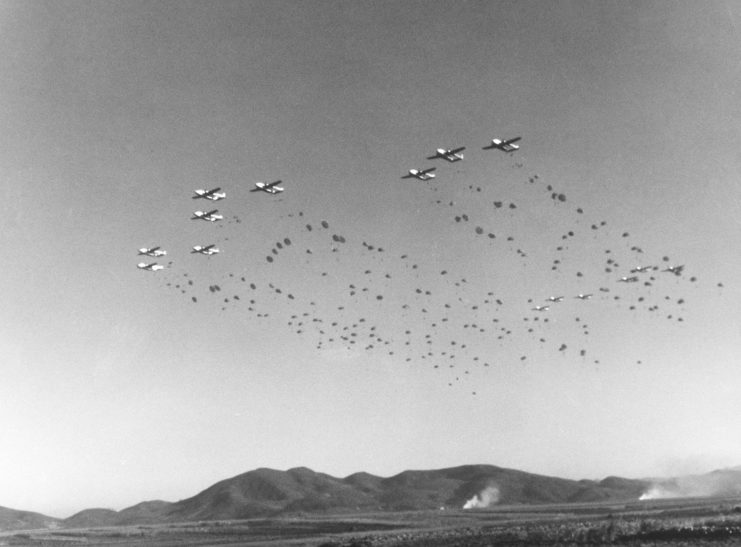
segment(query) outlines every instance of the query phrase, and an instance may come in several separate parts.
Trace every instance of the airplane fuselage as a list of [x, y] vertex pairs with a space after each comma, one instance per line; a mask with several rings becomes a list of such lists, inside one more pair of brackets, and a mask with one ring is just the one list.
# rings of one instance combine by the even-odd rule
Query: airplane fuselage
[[463, 160], [464, 156], [461, 152], [466, 149], [464, 147], [460, 147], [455, 149], [442, 149], [440, 148], [436, 149], [435, 155], [428, 157], [430, 160], [439, 158], [444, 159], [449, 162], [454, 162]]
[[223, 219], [223, 216], [219, 214], [216, 214], [216, 211], [207, 212], [199, 211], [195, 211], [190, 219], [195, 220], [202, 220], [211, 222], [215, 222]]
[[210, 247], [205, 247], [195, 246], [191, 252], [192, 255], [196, 253], [205, 255], [210, 256], [216, 254], [220, 252], [218, 248]]
[[138, 255], [154, 257], [159, 257], [164, 256], [168, 253], [167, 252], [163, 250], [144, 249], [140, 249], [138, 253]]
[[492, 139], [491, 144], [488, 146], [484, 147], [484, 149], [497, 149], [508, 153], [513, 152], [519, 149], [519, 145], [513, 144], [513, 142], [519, 141], [520, 137], [508, 140], [496, 139]]
[[408, 174], [401, 178], [416, 178], [419, 180], [426, 181], [435, 178], [435, 174], [430, 172], [432, 169], [427, 170], [423, 170], [411, 169]]
[[216, 189], [208, 190], [200, 189], [196, 190], [193, 199], [207, 199], [213, 201], [217, 201], [225, 198], [226, 196], [225, 192], [218, 192], [219, 188], [214, 188]]
[[284, 191], [284, 188], [275, 185], [281, 181], [277, 181], [276, 183], [268, 184], [262, 183], [264, 182], [259, 182], [255, 183], [256, 188], [251, 191], [262, 191], [271, 194], [277, 194]]
[[140, 263], [136, 266], [140, 269], [148, 271], [156, 271], [164, 269], [164, 266], [160, 265], [156, 263], [147, 264], [145, 263]]
[[454, 162], [463, 160], [464, 158], [463, 154], [459, 153], [452, 153], [451, 151], [442, 149], [438, 149], [437, 154], [440, 158], [444, 159], [449, 162]]

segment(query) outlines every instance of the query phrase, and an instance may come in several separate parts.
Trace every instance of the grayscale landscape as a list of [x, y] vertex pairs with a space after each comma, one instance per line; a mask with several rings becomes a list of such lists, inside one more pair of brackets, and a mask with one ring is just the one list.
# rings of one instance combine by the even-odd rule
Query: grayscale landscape
[[741, 542], [741, 468], [719, 470], [703, 475], [647, 480], [608, 477], [600, 481], [560, 479], [486, 465], [470, 465], [447, 469], [403, 472], [387, 479], [362, 472], [340, 479], [302, 467], [288, 470], [257, 469], [217, 483], [194, 496], [177, 502], [147, 501], [122, 510], [86, 509], [63, 520], [9, 509], [0, 509], [1, 544], [6, 545], [63, 545], [78, 543], [142, 545], [307, 545], [338, 546], [385, 545], [394, 546], [524, 544], [630, 544], [641, 542], [725, 544]]
[[0, 241], [7, 261], [0, 271], [0, 544], [141, 544], [452, 545], [584, 543], [737, 542], [739, 501], [741, 352], [741, 222], [741, 5], [729, 1], [425, 0], [5, 0], [0, 2], [0, 191]]

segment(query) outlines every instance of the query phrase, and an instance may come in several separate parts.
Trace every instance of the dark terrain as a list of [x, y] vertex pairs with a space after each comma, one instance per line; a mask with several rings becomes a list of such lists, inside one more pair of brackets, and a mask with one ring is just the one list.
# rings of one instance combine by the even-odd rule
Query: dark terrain
[[[741, 468], [721, 470], [703, 475], [667, 479], [639, 480], [611, 477], [598, 481], [560, 479], [487, 465], [471, 465], [438, 470], [406, 471], [387, 479], [360, 472], [341, 479], [300, 467], [285, 471], [258, 469], [219, 482], [192, 497], [177, 502], [147, 501], [119, 511], [89, 508], [66, 519], [57, 519], [36, 513], [0, 508], [0, 545], [68, 545], [78, 543], [101, 545], [294, 545], [340, 547], [380, 545], [397, 546], [455, 546], [569, 544], [737, 544], [741, 543]], [[638, 501], [648, 491], [675, 498]], [[463, 510], [466, 503], [478, 506]]]
[[171, 546], [242, 545], [256, 547], [300, 546], [307, 547], [477, 547], [500, 545], [741, 545], [741, 499], [688, 498], [667, 500], [621, 503], [608, 502], [579, 504], [509, 505], [489, 509], [406, 511], [391, 513], [363, 513], [336, 515], [304, 515], [224, 521], [210, 521], [86, 528], [5, 532], [0, 535], [0, 545], [61, 546], [80, 544], [96, 545]]

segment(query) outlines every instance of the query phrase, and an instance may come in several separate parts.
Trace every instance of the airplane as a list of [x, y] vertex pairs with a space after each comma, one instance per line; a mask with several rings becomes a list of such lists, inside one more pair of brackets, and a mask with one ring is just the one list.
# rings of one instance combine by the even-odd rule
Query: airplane
[[504, 140], [493, 138], [491, 144], [483, 148], [484, 150], [493, 149], [497, 149], [509, 153], [513, 152], [519, 149], [519, 145], [513, 143], [520, 141], [522, 137], [518, 137]]
[[679, 266], [671, 266], [661, 271], [672, 273], [678, 276], [681, 275], [682, 272], [684, 268], [684, 264]]
[[195, 194], [191, 199], [198, 199], [202, 198], [214, 201], [217, 201], [226, 197], [226, 193], [218, 191], [222, 188], [218, 187], [210, 190], [199, 189], [195, 190]]
[[223, 216], [218, 214], [218, 210], [214, 208], [214, 210], [207, 212], [200, 211], [196, 211], [192, 214], [195, 215], [190, 218], [193, 220], [198, 220], [198, 219], [207, 221], [212, 222], [223, 220]]
[[547, 311], [549, 310], [549, 306], [535, 306], [533, 309], [532, 307], [532, 311]]
[[448, 149], [444, 149], [438, 148], [434, 156], [426, 157], [430, 160], [441, 158], [449, 162], [454, 162], [458, 161], [463, 160], [464, 156], [459, 152], [465, 151], [465, 147], [461, 147], [453, 150]]
[[154, 263], [147, 264], [143, 262], [141, 262], [136, 266], [140, 269], [150, 271], [157, 271], [165, 268], [165, 266]]
[[192, 248], [191, 254], [198, 253], [209, 256], [216, 254], [220, 252], [218, 248], [215, 248], [215, 243], [207, 246], [203, 246], [197, 245]]
[[588, 294], [581, 293], [574, 297], [582, 300], [586, 300], [592, 297], [594, 295], [590, 294], [592, 293]]
[[639, 280], [637, 276], [632, 276], [628, 277], [624, 276], [619, 279], [618, 282], [623, 282], [627, 283], [638, 282], [638, 280]]
[[154, 257], [164, 256], [168, 253], [164, 250], [160, 250], [160, 246], [152, 248], [142, 248], [138, 250], [138, 255], [144, 255]]
[[563, 296], [553, 297], [553, 296], [546, 299], [547, 301], [556, 303], [562, 301], [564, 297]]
[[641, 273], [649, 271], [656, 269], [654, 266], [637, 266], [630, 271], [630, 273]]
[[415, 178], [420, 180], [425, 181], [435, 178], [435, 174], [431, 172], [436, 170], [436, 167], [426, 169], [422, 170], [414, 169], [410, 169], [407, 175], [401, 177], [402, 179]]
[[251, 190], [251, 192], [255, 192], [262, 191], [272, 194], [276, 194], [284, 191], [284, 188], [276, 186], [282, 182], [281, 180], [277, 180], [277, 181], [267, 184], [263, 182], [259, 182], [255, 183], [256, 188]]

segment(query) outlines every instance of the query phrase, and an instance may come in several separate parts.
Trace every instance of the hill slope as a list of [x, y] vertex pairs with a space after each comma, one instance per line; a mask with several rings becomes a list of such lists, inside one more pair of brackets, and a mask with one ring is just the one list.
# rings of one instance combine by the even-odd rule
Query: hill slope
[[701, 475], [663, 479], [637, 480], [618, 477], [608, 477], [600, 481], [563, 479], [489, 465], [465, 465], [437, 470], [410, 470], [385, 478], [362, 472], [338, 478], [303, 467], [283, 471], [265, 468], [256, 469], [216, 483], [192, 497], [173, 503], [159, 500], [143, 502], [119, 511], [104, 509], [86, 509], [62, 521], [36, 513], [0, 507], [0, 530], [17, 530], [63, 526], [68, 528], [162, 523], [182, 521], [239, 519], [301, 513], [341, 513], [345, 512], [419, 510], [446, 508], [481, 508], [496, 504], [578, 503], [658, 497], [741, 495], [741, 468], [728, 468]]
[[60, 520], [55, 518], [46, 516], [36, 512], [23, 511], [0, 507], [0, 531], [6, 531], [30, 529], [53, 528], [57, 527], [61, 524]]
[[636, 499], [649, 486], [648, 482], [614, 478], [600, 482], [580, 481], [550, 477], [487, 465], [470, 465], [439, 470], [405, 471], [389, 478], [377, 477], [367, 473], [356, 473], [343, 479], [316, 472], [306, 468], [296, 468], [285, 471], [261, 468], [221, 481], [191, 498], [177, 502], [167, 510], [166, 517], [171, 520], [196, 520], [245, 518], [283, 513], [372, 510], [384, 510], [388, 511], [434, 509], [441, 507], [461, 508], [469, 501], [478, 499], [472, 506], [484, 506], [490, 503], [556, 503], [613, 499]]
[[173, 503], [164, 501], [157, 500], [140, 503], [119, 511], [98, 508], [83, 510], [61, 521], [65, 528], [82, 528], [139, 524], [154, 524], [168, 521], [165, 515]]

